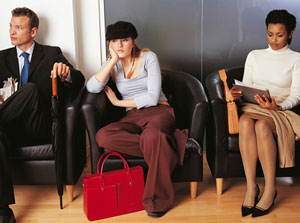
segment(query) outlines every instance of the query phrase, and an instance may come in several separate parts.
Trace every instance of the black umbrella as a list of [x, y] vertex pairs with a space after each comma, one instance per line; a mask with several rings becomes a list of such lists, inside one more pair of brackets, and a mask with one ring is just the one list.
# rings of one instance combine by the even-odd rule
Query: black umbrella
[[52, 146], [55, 158], [55, 166], [56, 176], [57, 188], [60, 199], [60, 209], [63, 209], [62, 197], [63, 193], [63, 181], [62, 177], [63, 165], [63, 141], [61, 138], [61, 133], [62, 135], [61, 128], [61, 119], [59, 103], [59, 97], [57, 93], [57, 83], [56, 76], [55, 78], [52, 74], [52, 99], [51, 103], [52, 125]]

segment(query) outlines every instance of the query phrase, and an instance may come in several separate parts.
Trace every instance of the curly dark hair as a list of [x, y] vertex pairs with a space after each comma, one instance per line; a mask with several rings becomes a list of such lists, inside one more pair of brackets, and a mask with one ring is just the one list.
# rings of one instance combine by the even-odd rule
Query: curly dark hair
[[[276, 9], [269, 12], [265, 20], [265, 22], [267, 27], [267, 29], [269, 24], [281, 24], [285, 25], [286, 29], [289, 35], [296, 27], [296, 17], [290, 13], [286, 10], [282, 9], [280, 10]], [[288, 44], [290, 44], [292, 39], [293, 38], [289, 38], [288, 40]]]
[[13, 17], [26, 16], [30, 19], [29, 26], [30, 24], [30, 29], [34, 28], [34, 27], [38, 28], [39, 24], [39, 19], [36, 13], [31, 10], [31, 9], [24, 7], [20, 7], [13, 9], [11, 12]]

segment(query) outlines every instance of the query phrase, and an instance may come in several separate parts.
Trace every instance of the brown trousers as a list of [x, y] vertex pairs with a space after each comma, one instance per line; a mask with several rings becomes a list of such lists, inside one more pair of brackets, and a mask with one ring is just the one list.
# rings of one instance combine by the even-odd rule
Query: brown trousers
[[[171, 174], [175, 167], [178, 161], [177, 150], [185, 150], [185, 143], [187, 139], [187, 132], [182, 131], [176, 138], [173, 135], [175, 128], [175, 118], [173, 109], [166, 105], [158, 105], [158, 106], [140, 109], [131, 109], [120, 121], [109, 124], [98, 131], [96, 135], [96, 141], [100, 147], [130, 155], [136, 156], [144, 158], [148, 166], [148, 173], [143, 198], [144, 209], [148, 212], [166, 211], [172, 207], [174, 200], [174, 191], [171, 180]], [[178, 144], [178, 137], [181, 137]], [[179, 143], [181, 148], [177, 148]]]

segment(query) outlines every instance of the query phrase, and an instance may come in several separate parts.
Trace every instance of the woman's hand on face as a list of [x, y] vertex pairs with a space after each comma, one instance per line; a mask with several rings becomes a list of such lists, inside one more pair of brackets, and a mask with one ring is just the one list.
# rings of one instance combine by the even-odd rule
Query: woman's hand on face
[[118, 62], [120, 58], [119, 57], [116, 51], [111, 47], [111, 42], [109, 45], [109, 51], [111, 56], [111, 60], [115, 62], [116, 64]]
[[258, 95], [257, 96], [256, 94], [255, 99], [261, 107], [267, 109], [275, 111], [279, 111], [280, 110], [278, 106], [275, 101], [276, 96], [274, 96], [271, 98], [271, 102], [265, 95], [262, 96], [264, 97], [262, 97]]
[[242, 94], [242, 92], [240, 91], [235, 90], [235, 89], [236, 88], [232, 87], [229, 92], [231, 95], [234, 101], [235, 100], [239, 100], [241, 98]]
[[117, 106], [119, 101], [119, 100], [116, 96], [114, 92], [109, 86], [105, 86], [104, 91], [106, 94], [111, 103], [115, 106]]

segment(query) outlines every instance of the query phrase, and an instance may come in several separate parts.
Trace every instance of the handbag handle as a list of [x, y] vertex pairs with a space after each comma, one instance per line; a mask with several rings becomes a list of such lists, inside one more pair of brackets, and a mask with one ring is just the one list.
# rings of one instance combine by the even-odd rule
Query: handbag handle
[[104, 152], [99, 159], [97, 166], [97, 173], [99, 173], [99, 166], [102, 159], [105, 155], [107, 155], [104, 159], [102, 165], [101, 164], [100, 176], [102, 176], [103, 172], [103, 168], [105, 163], [108, 158], [109, 157], [113, 155], [120, 157], [122, 160], [124, 165], [124, 169], [127, 169], [128, 174], [129, 172], [129, 167], [127, 162], [119, 153], [112, 151], [106, 151], [108, 152]]

